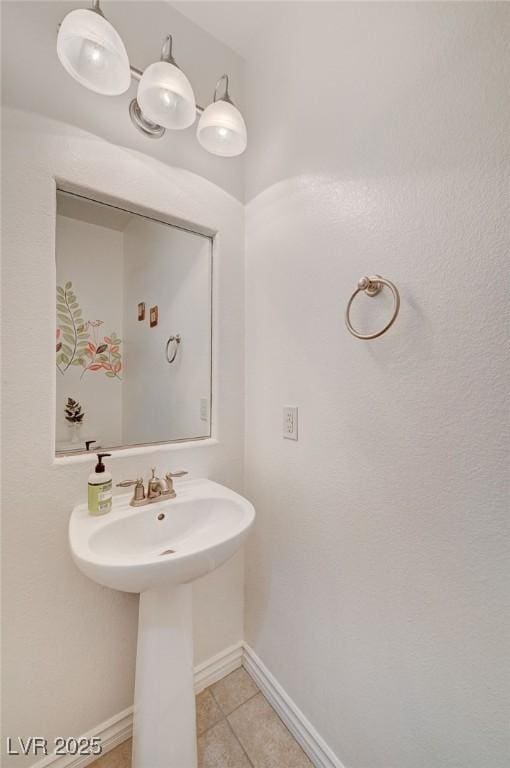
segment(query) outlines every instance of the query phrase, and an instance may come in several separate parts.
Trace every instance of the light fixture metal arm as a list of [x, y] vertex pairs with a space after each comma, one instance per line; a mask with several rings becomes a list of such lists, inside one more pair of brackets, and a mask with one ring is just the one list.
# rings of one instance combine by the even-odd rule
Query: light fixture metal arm
[[131, 78], [136, 81], [140, 81], [143, 74], [143, 71], [131, 65], [130, 66]]
[[100, 6], [100, 0], [93, 0], [91, 10], [99, 15], [104, 17], [104, 15]]
[[174, 58], [172, 53], [173, 45], [173, 38], [171, 34], [167, 35], [162, 44], [160, 60], [173, 64], [174, 66], [178, 66], [177, 65]]
[[[218, 80], [215, 87], [213, 101], [215, 102], [219, 100], [222, 100], [227, 102], [233, 104], [232, 100], [230, 99], [229, 92], [229, 79], [228, 74], [223, 74]], [[224, 82], [224, 87], [223, 96], [219, 97], [218, 94], [218, 90], [222, 82]]]

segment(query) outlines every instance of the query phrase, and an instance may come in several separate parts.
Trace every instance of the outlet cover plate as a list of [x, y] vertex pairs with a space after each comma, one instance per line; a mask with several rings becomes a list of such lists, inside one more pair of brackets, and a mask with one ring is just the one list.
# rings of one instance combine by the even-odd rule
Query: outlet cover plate
[[296, 406], [285, 405], [283, 408], [283, 436], [285, 439], [296, 440], [298, 439], [298, 407]]

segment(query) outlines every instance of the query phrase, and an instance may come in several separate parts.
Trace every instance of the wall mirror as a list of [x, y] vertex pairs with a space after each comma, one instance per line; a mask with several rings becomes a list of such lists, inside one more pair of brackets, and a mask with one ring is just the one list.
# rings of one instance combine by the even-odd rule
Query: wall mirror
[[56, 455], [168, 442], [207, 438], [211, 436], [212, 241], [210, 237], [120, 208], [57, 189], [56, 244]]

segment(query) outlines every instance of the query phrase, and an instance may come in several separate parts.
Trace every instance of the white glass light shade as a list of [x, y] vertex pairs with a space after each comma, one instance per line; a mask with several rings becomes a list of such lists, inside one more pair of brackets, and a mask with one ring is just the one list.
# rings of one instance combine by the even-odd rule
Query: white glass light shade
[[60, 25], [57, 40], [57, 52], [60, 62], [69, 74], [82, 85], [95, 92], [106, 95], [119, 95], [129, 88], [131, 80], [129, 60], [123, 41], [115, 29], [101, 14], [85, 9], [77, 9], [67, 14]]
[[138, 87], [137, 100], [143, 115], [152, 122], [170, 129], [184, 129], [192, 125], [196, 117], [196, 107], [195, 98], [192, 87], [187, 77], [177, 66], [166, 61], [160, 61], [152, 64], [144, 72]]
[[225, 157], [237, 156], [243, 153], [247, 145], [247, 132], [244, 120], [238, 109], [228, 101], [219, 100], [212, 103], [204, 110], [197, 127], [197, 139], [206, 150], [213, 154]]

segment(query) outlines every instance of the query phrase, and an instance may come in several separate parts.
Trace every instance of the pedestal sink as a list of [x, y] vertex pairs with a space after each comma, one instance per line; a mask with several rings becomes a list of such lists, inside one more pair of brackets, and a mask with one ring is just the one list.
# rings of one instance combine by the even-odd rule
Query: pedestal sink
[[181, 481], [176, 486], [177, 498], [136, 508], [129, 505], [130, 495], [115, 497], [112, 512], [100, 517], [89, 516], [86, 505], [77, 506], [72, 512], [69, 530], [70, 546], [74, 560], [80, 570], [99, 584], [118, 590], [140, 593], [139, 623], [136, 666], [133, 747], [133, 768], [197, 768], [194, 693], [191, 582], [221, 565], [237, 551], [247, 536], [255, 516], [254, 508], [245, 498], [216, 483], [203, 479]]

